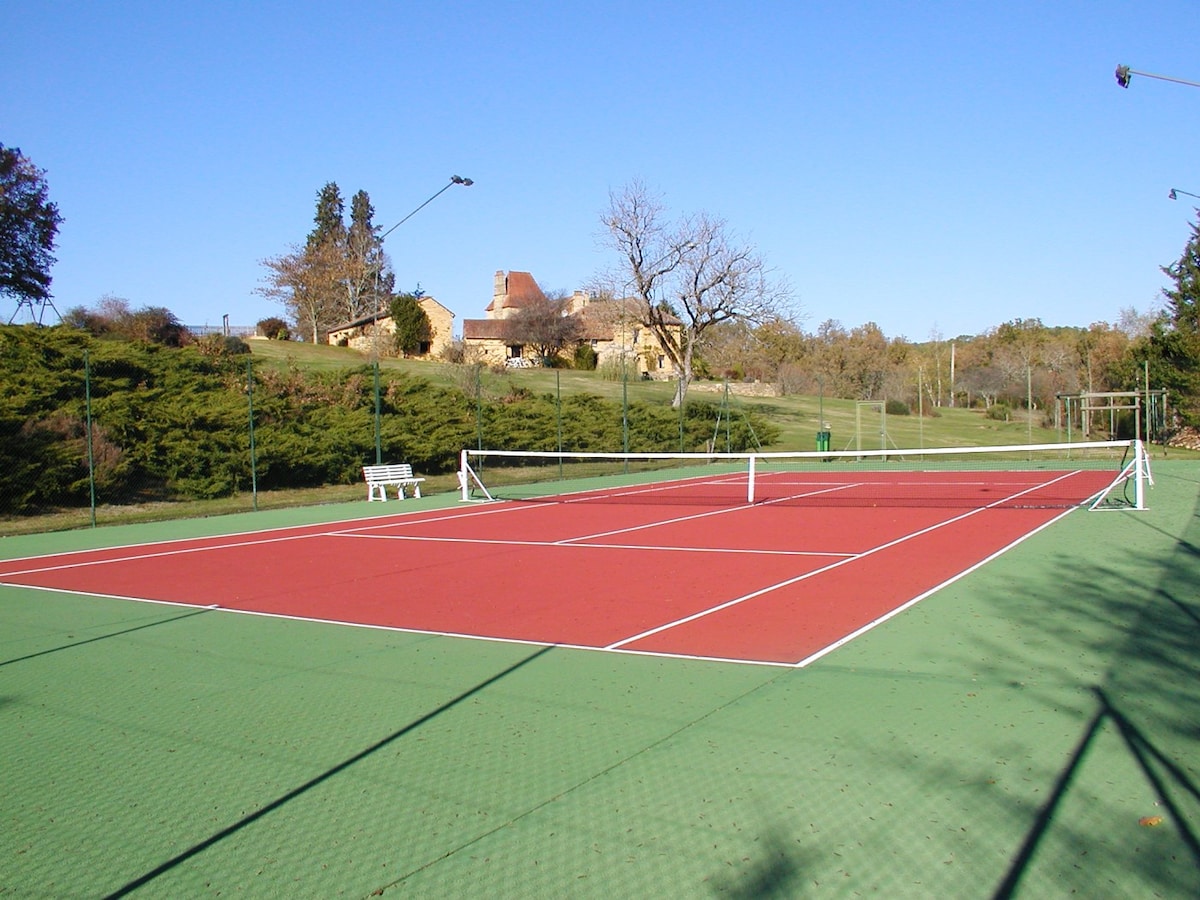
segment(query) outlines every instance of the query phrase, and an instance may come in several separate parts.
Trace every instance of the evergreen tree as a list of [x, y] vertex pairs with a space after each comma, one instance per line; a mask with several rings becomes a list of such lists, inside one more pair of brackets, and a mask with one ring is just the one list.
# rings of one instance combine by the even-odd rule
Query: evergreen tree
[[391, 302], [390, 311], [395, 330], [396, 350], [405, 356], [420, 352], [422, 345], [432, 340], [432, 328], [429, 318], [420, 304], [418, 295], [411, 293], [402, 293], [394, 297]]
[[1174, 282], [1174, 288], [1162, 290], [1167, 302], [1167, 313], [1175, 329], [1195, 334], [1200, 331], [1200, 222], [1190, 225], [1192, 233], [1180, 259], [1172, 265], [1162, 267], [1162, 271]]
[[360, 190], [351, 199], [351, 220], [348, 229], [344, 220], [344, 205], [339, 185], [329, 181], [318, 193], [313, 227], [304, 245], [291, 253], [263, 260], [263, 265], [270, 271], [258, 292], [283, 304], [301, 333], [312, 336], [314, 343], [323, 340], [328, 331], [341, 324], [356, 321], [386, 308], [394, 287], [394, 275], [389, 271], [378, 228], [373, 222], [374, 211], [366, 191]]
[[1191, 236], [1179, 260], [1161, 269], [1173, 283], [1173, 287], [1162, 290], [1168, 305], [1163, 315], [1154, 325], [1145, 353], [1150, 366], [1152, 381], [1167, 388], [1175, 408], [1186, 425], [1200, 426], [1200, 223], [1191, 225]]
[[306, 247], [311, 249], [315, 246], [329, 242], [339, 245], [344, 245], [346, 238], [346, 230], [344, 222], [344, 205], [339, 186], [334, 182], [329, 182], [318, 192], [316, 212], [314, 218], [315, 227], [308, 236]]
[[374, 211], [366, 191], [360, 190], [352, 197], [351, 212], [351, 222], [347, 236], [346, 256], [347, 272], [347, 320], [352, 321], [377, 310], [382, 306], [381, 298], [390, 296], [392, 285], [390, 272], [385, 279], [383, 270], [385, 263], [378, 227], [372, 223]]

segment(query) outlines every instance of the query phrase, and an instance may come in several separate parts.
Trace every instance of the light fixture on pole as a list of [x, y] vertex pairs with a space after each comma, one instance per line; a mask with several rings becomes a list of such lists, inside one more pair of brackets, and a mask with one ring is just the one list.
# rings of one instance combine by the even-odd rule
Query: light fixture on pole
[[460, 185], [468, 187], [474, 184], [473, 180], [456, 175], [451, 175], [448, 183], [412, 211], [389, 229], [381, 234], [379, 238], [380, 241], [397, 228], [451, 187], [455, 185]]
[[1178, 199], [1177, 195], [1181, 194], [1198, 199], [1200, 199], [1200, 195], [1194, 194], [1183, 190], [1172, 188], [1169, 192], [1168, 197], [1172, 200]]
[[[384, 238], [410, 219], [418, 212], [451, 187], [457, 185], [468, 187], [474, 184], [472, 179], [453, 174], [449, 179], [448, 183], [436, 192], [389, 229], [379, 235], [378, 240], [381, 249]], [[378, 286], [379, 282], [380, 266], [377, 261], [374, 274], [375, 288], [375, 293], [376, 341], [377, 337], [379, 307]]]
[[1128, 88], [1134, 74], [1146, 77], [1196, 87], [1200, 87], [1200, 83], [1172, 77], [1134, 70], [1127, 66], [1123, 65], [1118, 65], [1115, 71], [1115, 77], [1119, 85], [1123, 88]]
[[[379, 338], [379, 280], [381, 260], [376, 260], [374, 278], [374, 318], [372, 340], [372, 350], [374, 374], [375, 430], [376, 464], [382, 464], [381, 423], [381, 406], [378, 344]], [[466, 187], [473, 185], [473, 180], [457, 175], [452, 175], [446, 184], [398, 222], [378, 237], [378, 250], [382, 250], [383, 239], [452, 186], [459, 185]]]

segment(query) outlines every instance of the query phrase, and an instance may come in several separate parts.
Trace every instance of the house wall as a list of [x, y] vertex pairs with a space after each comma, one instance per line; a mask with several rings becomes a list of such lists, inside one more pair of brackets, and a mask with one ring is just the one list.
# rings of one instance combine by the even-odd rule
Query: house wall
[[[390, 316], [384, 315], [377, 319], [330, 331], [327, 342], [332, 345], [345, 345], [362, 352], [372, 352], [375, 348], [377, 329], [380, 353], [393, 353], [393, 337], [395, 333], [395, 324]], [[453, 340], [453, 313], [433, 298], [423, 297], [418, 301], [430, 321], [431, 335], [429, 356], [438, 356], [449, 347]]]

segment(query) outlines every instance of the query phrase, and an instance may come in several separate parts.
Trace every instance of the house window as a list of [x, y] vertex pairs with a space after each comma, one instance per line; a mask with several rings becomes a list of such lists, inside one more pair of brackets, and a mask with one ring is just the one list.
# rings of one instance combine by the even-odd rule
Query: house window
[[521, 358], [523, 355], [523, 345], [508, 345], [508, 358]]
[[665, 356], [660, 354], [658, 357], [658, 369], [661, 370], [665, 367]]

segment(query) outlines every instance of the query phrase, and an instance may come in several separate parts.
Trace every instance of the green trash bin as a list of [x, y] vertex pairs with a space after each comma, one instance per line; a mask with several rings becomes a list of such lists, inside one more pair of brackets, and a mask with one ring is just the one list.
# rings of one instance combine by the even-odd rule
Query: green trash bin
[[827, 430], [817, 431], [816, 440], [816, 448], [818, 452], [826, 452], [830, 451], [831, 441], [831, 432]]

